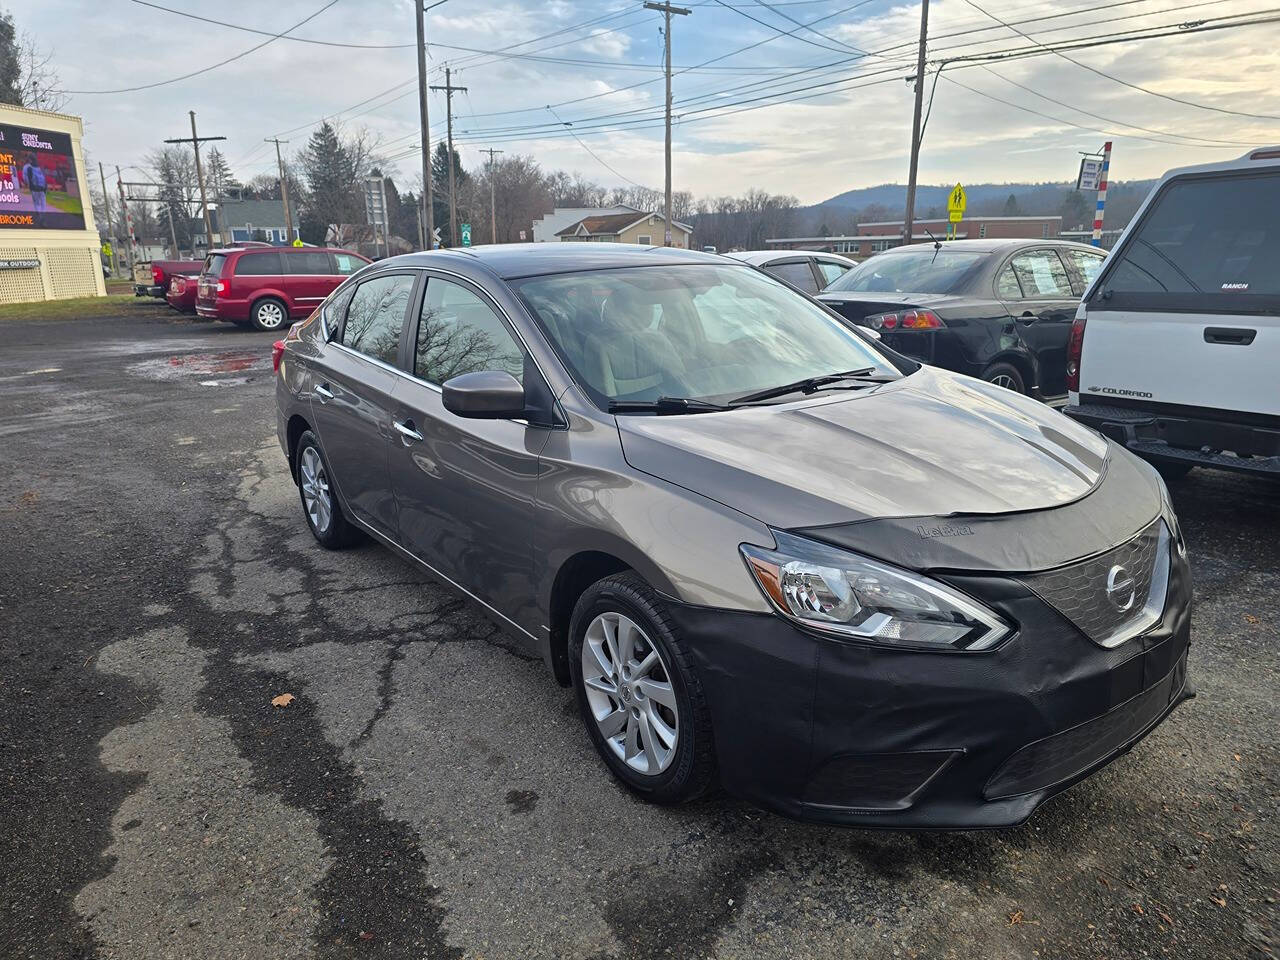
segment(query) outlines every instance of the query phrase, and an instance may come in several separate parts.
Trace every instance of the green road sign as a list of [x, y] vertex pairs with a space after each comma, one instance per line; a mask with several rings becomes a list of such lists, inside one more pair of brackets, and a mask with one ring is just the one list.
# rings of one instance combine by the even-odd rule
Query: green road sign
[[460, 226], [461, 244], [465, 247], [469, 247], [471, 244], [471, 225], [468, 223], [462, 223]]

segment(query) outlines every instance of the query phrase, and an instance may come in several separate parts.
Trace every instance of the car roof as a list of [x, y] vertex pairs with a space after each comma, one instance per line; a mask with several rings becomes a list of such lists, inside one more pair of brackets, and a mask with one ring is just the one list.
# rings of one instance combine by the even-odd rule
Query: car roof
[[379, 268], [389, 265], [427, 267], [436, 266], [467, 270], [481, 268], [503, 280], [534, 276], [588, 270], [597, 270], [644, 266], [692, 264], [727, 264], [722, 256], [677, 248], [649, 247], [631, 244], [571, 241], [489, 245], [410, 253], [378, 261]]
[[274, 251], [292, 253], [320, 252], [344, 253], [362, 256], [346, 248], [323, 246], [312, 246], [294, 247], [290, 245], [284, 246], [238, 247], [217, 248], [208, 251], [207, 255], [227, 255], [235, 253], [257, 253]]
[[[946, 250], [956, 250], [973, 253], [990, 253], [1005, 252], [1020, 247], [1056, 247], [1086, 249], [1101, 253], [1105, 252], [1085, 244], [1058, 238], [995, 238], [991, 239], [972, 239], [940, 241]], [[932, 249], [933, 244], [924, 240], [907, 246], [893, 247], [874, 256], [900, 255], [908, 251]]]
[[723, 255], [754, 265], [760, 265], [772, 262], [776, 260], [808, 258], [819, 259], [827, 259], [849, 264], [857, 264], [843, 255], [826, 251], [778, 249], [773, 250], [733, 251]]

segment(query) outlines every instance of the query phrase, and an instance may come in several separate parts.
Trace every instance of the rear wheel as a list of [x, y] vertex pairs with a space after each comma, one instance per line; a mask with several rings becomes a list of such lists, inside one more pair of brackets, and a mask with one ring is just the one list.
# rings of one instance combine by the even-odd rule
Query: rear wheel
[[570, 666], [581, 715], [597, 751], [615, 776], [646, 800], [665, 805], [696, 799], [714, 783], [716, 767], [709, 714], [698, 679], [691, 668], [684, 645], [659, 596], [637, 574], [629, 572], [609, 577], [589, 587], [578, 601], [570, 623]]
[[328, 465], [313, 433], [307, 430], [299, 439], [297, 450], [297, 481], [307, 524], [318, 542], [327, 549], [341, 549], [359, 540], [359, 531], [348, 522], [337, 499]]
[[1005, 388], [1017, 393], [1026, 393], [1025, 384], [1021, 374], [1016, 367], [1007, 363], [997, 363], [990, 366], [984, 371], [982, 379], [991, 384]]
[[278, 330], [287, 323], [288, 314], [286, 306], [283, 302], [275, 298], [263, 298], [255, 303], [251, 309], [250, 320], [254, 328], [263, 331], [273, 331]]

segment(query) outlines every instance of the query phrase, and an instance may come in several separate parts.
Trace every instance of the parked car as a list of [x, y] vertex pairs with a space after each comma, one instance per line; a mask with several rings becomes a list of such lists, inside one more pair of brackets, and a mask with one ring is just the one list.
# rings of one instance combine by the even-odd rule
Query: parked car
[[479, 603], [573, 688], [589, 736], [610, 772], [647, 801], [687, 801], [719, 780], [731, 791], [790, 816], [879, 827], [991, 827], [1023, 822], [1041, 802], [1128, 750], [1192, 692], [1186, 673], [1191, 588], [1184, 543], [1159, 475], [1128, 451], [1029, 398], [905, 358], [774, 277], [702, 252], [602, 244], [499, 245], [396, 257], [363, 269], [274, 347], [279, 440], [299, 489], [304, 519], [320, 545], [336, 549], [364, 532]]
[[196, 297], [198, 289], [198, 275], [187, 275], [177, 274], [170, 278], [165, 298], [170, 307], [182, 313], [196, 314]]
[[746, 262], [786, 281], [807, 293], [816, 294], [857, 266], [857, 261], [834, 253], [788, 250], [731, 251], [726, 256]]
[[148, 296], [158, 298], [166, 298], [171, 279], [176, 276], [192, 276], [200, 274], [204, 261], [179, 259], [181, 260], [158, 260], [135, 263], [134, 268], [134, 293], [136, 297]]
[[307, 247], [239, 247], [213, 250], [206, 259], [199, 278], [195, 310], [200, 317], [230, 321], [264, 330], [275, 330], [287, 325], [288, 319], [307, 316], [346, 278], [371, 261], [346, 249]]
[[1065, 412], [1161, 466], [1166, 475], [1178, 475], [1198, 465], [1280, 476], [1280, 231], [1274, 221], [1280, 198], [1280, 146], [1252, 151], [1237, 160], [1173, 170], [1164, 176], [1122, 236], [1101, 275], [1096, 278], [1076, 314], [1067, 361], [1072, 402]]
[[1106, 253], [1087, 245], [1055, 240], [961, 240], [899, 247], [874, 256], [824, 290], [820, 298], [847, 319], [880, 331], [884, 344], [917, 359], [1047, 401], [1065, 401], [1067, 345], [1076, 308], [1085, 288], [1100, 270]]

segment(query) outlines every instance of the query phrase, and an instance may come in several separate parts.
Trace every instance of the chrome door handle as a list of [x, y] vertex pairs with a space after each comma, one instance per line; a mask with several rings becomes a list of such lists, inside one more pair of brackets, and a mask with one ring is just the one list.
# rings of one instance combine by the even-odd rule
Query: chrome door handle
[[334, 398], [334, 394], [324, 385], [316, 385], [313, 390], [314, 394], [320, 398], [323, 403]]
[[412, 441], [422, 441], [424, 438], [422, 434], [415, 429], [412, 421], [401, 422], [397, 421], [393, 421], [393, 427], [406, 439]]

